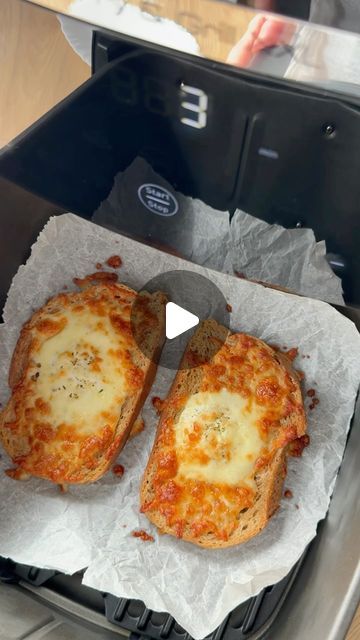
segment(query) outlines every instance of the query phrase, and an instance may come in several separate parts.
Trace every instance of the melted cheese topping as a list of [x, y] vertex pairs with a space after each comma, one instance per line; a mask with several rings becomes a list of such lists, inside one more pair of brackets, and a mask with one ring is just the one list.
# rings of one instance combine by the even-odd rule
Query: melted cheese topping
[[63, 330], [43, 343], [40, 348], [36, 357], [39, 368], [39, 376], [37, 380], [36, 391], [43, 401], [50, 406], [51, 423], [55, 428], [64, 423], [76, 425], [78, 433], [91, 434], [96, 433], [100, 422], [104, 421], [104, 411], [117, 421], [121, 407], [128, 392], [128, 388], [123, 369], [121, 346], [126, 348], [126, 341], [119, 338], [108, 317], [100, 320], [86, 308], [82, 311], [72, 314], [70, 310], [60, 316], [67, 322]]
[[[263, 342], [245, 334], [230, 335], [210, 363], [199, 365], [197, 391], [190, 396], [184, 393], [184, 386], [188, 383], [180, 371], [162, 410], [160, 427], [151, 461], [151, 498], [142, 505], [142, 510], [158, 524], [161, 517], [165, 530], [193, 541], [200, 541], [209, 535], [216, 540], [227, 541], [237, 528], [241, 514], [254, 506], [257, 489], [257, 475], [260, 469], [268, 464], [276, 450], [299, 436], [298, 429], [305, 428], [304, 411], [298, 383], [279, 359], [276, 353]], [[190, 343], [186, 356], [189, 362], [199, 361], [198, 355]]]
[[230, 485], [237, 485], [244, 482], [254, 488], [254, 483], [249, 477], [253, 470], [254, 464], [264, 445], [259, 429], [259, 420], [265, 412], [260, 407], [244, 398], [240, 394], [228, 392], [225, 388], [217, 392], [200, 392], [191, 396], [187, 402], [175, 427], [176, 439], [176, 449], [179, 462], [178, 471], [179, 476], [195, 480], [200, 480], [212, 483], [224, 483]]
[[[124, 440], [123, 431], [116, 429], [122, 412], [130, 398], [133, 404], [140, 396], [144, 383], [144, 369], [136, 363], [139, 359], [139, 351], [132, 334], [130, 321], [131, 305], [137, 293], [125, 287], [111, 282], [90, 287], [79, 293], [61, 294], [48, 302], [23, 329], [19, 345], [30, 345], [26, 355], [26, 367], [19, 382], [13, 389], [8, 416], [2, 426], [1, 434], [6, 449], [22, 471], [61, 483], [89, 481], [104, 473]], [[148, 332], [150, 327], [160, 336], [160, 319], [151, 305], [151, 296], [143, 295], [139, 306], [137, 320], [141, 330]]]

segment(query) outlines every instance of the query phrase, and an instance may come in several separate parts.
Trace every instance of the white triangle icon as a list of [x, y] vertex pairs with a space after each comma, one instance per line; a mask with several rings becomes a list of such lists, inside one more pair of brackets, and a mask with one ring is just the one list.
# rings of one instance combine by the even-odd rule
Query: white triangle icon
[[199, 319], [197, 316], [176, 304], [171, 302], [166, 304], [166, 336], [168, 339], [172, 339], [178, 336], [199, 324]]

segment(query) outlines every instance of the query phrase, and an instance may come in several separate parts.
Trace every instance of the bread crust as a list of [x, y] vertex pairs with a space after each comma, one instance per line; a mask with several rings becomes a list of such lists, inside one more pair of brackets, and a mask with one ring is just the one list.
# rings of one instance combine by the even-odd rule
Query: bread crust
[[256, 490], [253, 503], [239, 513], [235, 528], [225, 540], [214, 533], [209, 532], [195, 536], [188, 522], [180, 529], [166, 518], [154, 501], [156, 494], [156, 475], [158, 471], [157, 461], [163, 445], [165, 433], [171, 420], [175, 424], [181, 413], [184, 401], [199, 390], [203, 377], [203, 366], [191, 369], [185, 368], [194, 352], [204, 355], [211, 336], [223, 339], [227, 336], [227, 342], [237, 339], [236, 334], [231, 335], [225, 328], [210, 320], [203, 323], [188, 345], [177, 373], [163, 407], [150, 457], [142, 481], [140, 495], [141, 508], [152, 523], [156, 525], [161, 532], [173, 535], [200, 546], [213, 549], [229, 547], [245, 542], [259, 533], [265, 526], [279, 505], [282, 493], [283, 483], [286, 473], [286, 462], [288, 454], [288, 443], [304, 435], [306, 431], [306, 422], [299, 380], [286, 356], [277, 352], [260, 340], [250, 337], [258, 347], [267, 352], [290, 376], [292, 390], [290, 395], [296, 411], [282, 419], [270, 439], [272, 450], [265, 464], [258, 469], [255, 474]]
[[[22, 405], [27, 389], [26, 380], [33, 362], [33, 352], [42, 340], [46, 342], [47, 336], [39, 336], [39, 327], [45, 319], [59, 316], [66, 305], [95, 304], [99, 302], [115, 311], [123, 304], [130, 307], [138, 294], [124, 285], [111, 282], [104, 282], [88, 287], [83, 291], [71, 293], [62, 293], [50, 299], [43, 307], [36, 311], [22, 329], [14, 351], [9, 372], [9, 384], [12, 394], [6, 406], [0, 414], [0, 438], [5, 449], [18, 467], [8, 474], [15, 478], [21, 478], [25, 473], [47, 479], [60, 484], [71, 483], [87, 483], [96, 481], [109, 469], [126, 442], [152, 385], [157, 369], [157, 364], [165, 337], [165, 312], [166, 296], [160, 292], [152, 294], [145, 294], [147, 307], [153, 319], [152, 330], [147, 332], [146, 357], [137, 346], [134, 340], [129, 338], [129, 350], [131, 357], [131, 363], [141, 375], [142, 384], [130, 390], [121, 407], [121, 411], [112, 434], [104, 442], [100, 443], [91, 459], [83, 455], [84, 448], [70, 448], [69, 456], [64, 454], [64, 459], [53, 463], [50, 458], [48, 468], [39, 462], [39, 456], [33, 452], [40, 446], [33, 434], [27, 433], [23, 418]], [[44, 461], [51, 450], [52, 441], [47, 444], [41, 441], [41, 450]], [[69, 460], [67, 458], [75, 455], [75, 459]]]

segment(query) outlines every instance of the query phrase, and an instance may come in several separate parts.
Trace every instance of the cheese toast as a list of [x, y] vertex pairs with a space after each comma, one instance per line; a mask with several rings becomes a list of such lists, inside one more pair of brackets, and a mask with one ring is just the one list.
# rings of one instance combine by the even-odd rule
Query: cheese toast
[[[306, 424], [303, 402], [297, 374], [292, 370], [290, 360], [257, 338], [242, 333], [232, 334], [212, 319], [202, 323], [187, 346], [182, 362], [163, 406], [154, 444], [142, 482], [140, 495], [141, 509], [162, 533], [167, 533], [207, 548], [223, 548], [242, 543], [260, 532], [279, 505], [286, 468], [289, 444], [305, 434]], [[207, 363], [206, 358], [217, 341], [219, 349]], [[196, 362], [198, 366], [188, 368]]]
[[[165, 295], [159, 292], [138, 294], [124, 285], [106, 281], [90, 286], [79, 292], [62, 293], [52, 298], [30, 318], [21, 331], [12, 359], [9, 376], [9, 384], [12, 393], [9, 402], [0, 415], [0, 437], [4, 447], [18, 468], [9, 471], [8, 475], [20, 479], [28, 474], [50, 480], [58, 484], [94, 482], [106, 472], [124, 445], [131, 431], [154, 379], [158, 359], [165, 337]], [[146, 358], [137, 346], [132, 334], [131, 309], [137, 297], [136, 329], [143, 333], [143, 341], [151, 358]], [[133, 429], [139, 428], [140, 422]]]

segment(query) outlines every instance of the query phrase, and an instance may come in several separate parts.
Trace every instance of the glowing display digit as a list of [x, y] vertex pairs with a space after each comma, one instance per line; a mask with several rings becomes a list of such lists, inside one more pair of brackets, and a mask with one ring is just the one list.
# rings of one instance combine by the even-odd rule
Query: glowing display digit
[[[199, 129], [206, 127], [207, 121], [207, 116], [208, 98], [204, 91], [200, 89], [187, 85], [183, 84], [181, 88], [188, 100], [181, 102], [181, 106], [184, 110], [190, 112], [185, 116], [181, 117], [181, 122], [189, 126]], [[193, 100], [190, 103], [189, 99]]]

